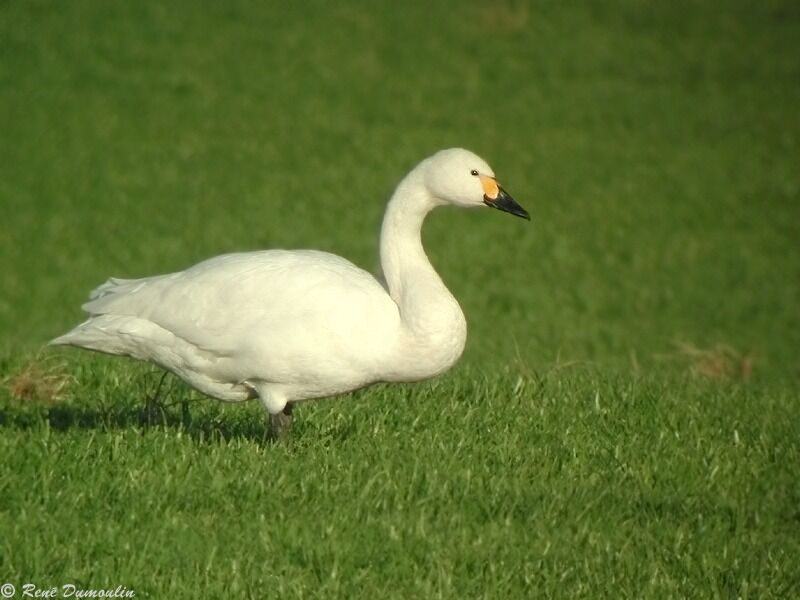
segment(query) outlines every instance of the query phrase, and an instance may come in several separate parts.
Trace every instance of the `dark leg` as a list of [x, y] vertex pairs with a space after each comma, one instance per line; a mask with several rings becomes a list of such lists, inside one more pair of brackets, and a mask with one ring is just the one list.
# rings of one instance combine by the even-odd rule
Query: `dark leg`
[[270, 435], [273, 440], [283, 440], [287, 438], [292, 426], [293, 416], [293, 403], [287, 403], [282, 412], [269, 415], [269, 425]]
[[160, 421], [164, 422], [165, 416], [165, 407], [161, 395], [162, 386], [169, 372], [164, 371], [157, 386], [154, 395], [145, 395], [145, 406], [143, 412], [143, 420], [147, 425], [151, 425], [155, 423], [158, 416], [160, 416]]

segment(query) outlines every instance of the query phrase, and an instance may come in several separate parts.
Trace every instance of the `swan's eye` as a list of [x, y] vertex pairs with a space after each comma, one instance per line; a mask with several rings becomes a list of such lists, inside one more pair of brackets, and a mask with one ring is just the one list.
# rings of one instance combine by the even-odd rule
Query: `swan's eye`
[[470, 171], [470, 174], [473, 176], [478, 176], [479, 174], [477, 170], [474, 169]]

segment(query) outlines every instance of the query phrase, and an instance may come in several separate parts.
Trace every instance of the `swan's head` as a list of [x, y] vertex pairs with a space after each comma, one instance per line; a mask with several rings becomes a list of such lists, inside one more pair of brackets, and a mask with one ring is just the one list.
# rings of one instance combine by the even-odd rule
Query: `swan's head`
[[428, 159], [425, 164], [425, 184], [430, 193], [440, 201], [464, 207], [479, 207], [488, 206], [530, 220], [529, 213], [504, 191], [498, 182], [491, 168], [485, 161], [470, 151], [459, 148], [453, 148], [440, 151]]

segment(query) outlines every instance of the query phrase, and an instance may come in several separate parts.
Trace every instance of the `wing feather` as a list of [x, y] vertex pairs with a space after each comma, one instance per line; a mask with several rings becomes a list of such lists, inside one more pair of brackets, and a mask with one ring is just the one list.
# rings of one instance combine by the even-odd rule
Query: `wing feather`
[[354, 329], [368, 327], [371, 322], [389, 323], [385, 317], [397, 308], [379, 283], [371, 275], [340, 257], [325, 252], [271, 250], [267, 251], [222, 255], [200, 263], [182, 272], [140, 279], [111, 279], [93, 291], [83, 309], [91, 315], [111, 314], [132, 316], [147, 319], [197, 347], [221, 357], [230, 357], [264, 343], [280, 344], [291, 351], [293, 340], [307, 338], [308, 331], [329, 332], [330, 339], [345, 336]]

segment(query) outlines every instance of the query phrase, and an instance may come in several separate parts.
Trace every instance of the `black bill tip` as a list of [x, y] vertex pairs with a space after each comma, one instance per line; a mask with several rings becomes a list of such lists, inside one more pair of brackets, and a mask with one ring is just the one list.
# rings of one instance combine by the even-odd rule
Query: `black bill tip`
[[487, 196], [484, 196], [484, 203], [488, 206], [528, 220], [531, 220], [529, 213], [501, 188], [499, 188], [499, 192], [496, 198], [492, 199]]

